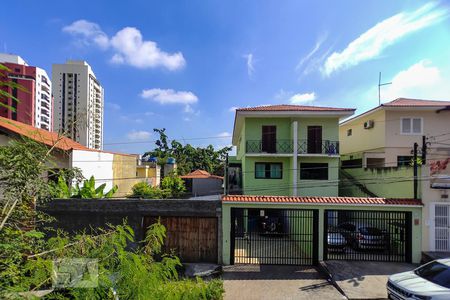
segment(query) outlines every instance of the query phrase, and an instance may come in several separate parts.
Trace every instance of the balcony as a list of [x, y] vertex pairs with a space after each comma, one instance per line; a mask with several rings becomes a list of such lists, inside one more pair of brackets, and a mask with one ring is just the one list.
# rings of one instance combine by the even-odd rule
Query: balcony
[[[246, 154], [257, 154], [261, 153], [274, 154], [292, 154], [294, 150], [293, 144], [293, 140], [280, 140], [278, 139], [273, 142], [265, 142], [264, 144], [262, 140], [246, 140]], [[321, 140], [316, 141], [306, 140], [298, 140], [297, 143], [298, 147], [297, 154], [311, 154], [334, 155], [339, 155], [339, 141]]]

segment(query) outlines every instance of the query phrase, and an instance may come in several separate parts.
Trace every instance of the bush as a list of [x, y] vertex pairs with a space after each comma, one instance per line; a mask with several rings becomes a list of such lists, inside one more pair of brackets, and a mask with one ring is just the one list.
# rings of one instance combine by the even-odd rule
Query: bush
[[171, 197], [176, 198], [181, 197], [186, 191], [185, 184], [184, 186], [184, 181], [178, 176], [171, 174], [163, 179], [161, 183], [161, 188], [164, 190], [169, 190], [171, 195]]
[[151, 186], [145, 182], [139, 182], [132, 187], [132, 193], [131, 197], [137, 198], [156, 199], [160, 199], [169, 198], [171, 195], [169, 190], [161, 190], [160, 188]]

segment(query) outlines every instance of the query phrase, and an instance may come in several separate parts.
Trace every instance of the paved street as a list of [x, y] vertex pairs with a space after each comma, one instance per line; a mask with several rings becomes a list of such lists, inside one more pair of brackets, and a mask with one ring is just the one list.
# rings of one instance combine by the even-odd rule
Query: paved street
[[313, 267], [265, 265], [258, 265], [236, 265], [224, 267], [224, 274], [223, 274], [225, 293], [225, 300], [246, 299], [246, 300], [257, 299], [319, 299], [344, 299], [342, 295]]
[[325, 264], [328, 269], [331, 273], [336, 283], [343, 291], [348, 298], [349, 299], [387, 299], [387, 294], [386, 288], [387, 278], [389, 275], [414, 269], [417, 265], [406, 263], [382, 262], [358, 261], [326, 261]]

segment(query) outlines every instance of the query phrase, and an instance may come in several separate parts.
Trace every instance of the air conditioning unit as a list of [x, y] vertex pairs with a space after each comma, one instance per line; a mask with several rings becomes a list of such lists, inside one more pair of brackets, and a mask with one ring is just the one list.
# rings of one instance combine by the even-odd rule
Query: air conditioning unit
[[364, 129], [370, 129], [374, 127], [374, 120], [371, 120], [364, 122]]

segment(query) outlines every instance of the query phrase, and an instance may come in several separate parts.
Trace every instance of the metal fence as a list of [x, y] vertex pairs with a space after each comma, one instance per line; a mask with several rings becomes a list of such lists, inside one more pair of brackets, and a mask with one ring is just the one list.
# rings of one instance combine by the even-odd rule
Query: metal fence
[[[293, 144], [293, 140], [285, 139], [278, 139], [270, 143], [265, 143], [261, 140], [246, 140], [246, 153], [268, 153], [285, 154], [289, 154], [293, 153], [294, 149]], [[339, 141], [321, 140], [316, 141], [310, 140], [298, 140], [297, 144], [298, 146], [297, 154], [321, 154], [334, 155], [339, 154]]]
[[231, 263], [256, 264], [308, 265], [312, 265], [318, 263], [318, 210], [278, 209], [254, 209], [232, 208], [231, 213], [232, 222], [231, 225]]
[[410, 212], [372, 211], [340, 210], [325, 210], [324, 221], [324, 259], [335, 260], [387, 261], [398, 262], [411, 262], [412, 218]]

